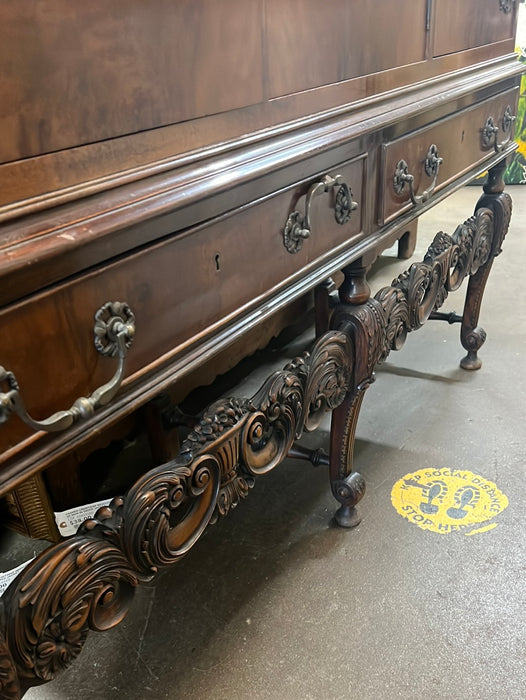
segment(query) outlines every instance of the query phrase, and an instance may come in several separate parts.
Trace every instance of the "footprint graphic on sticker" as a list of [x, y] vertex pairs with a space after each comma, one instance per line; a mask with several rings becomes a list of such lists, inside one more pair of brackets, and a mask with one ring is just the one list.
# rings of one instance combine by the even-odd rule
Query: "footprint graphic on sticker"
[[469, 512], [466, 508], [470, 507], [472, 510], [480, 498], [480, 493], [472, 487], [464, 487], [457, 490], [454, 497], [455, 503], [458, 505], [450, 507], [447, 511], [448, 516], [454, 519], [463, 519]]
[[422, 513], [429, 514], [435, 514], [439, 511], [439, 506], [432, 502], [438, 500], [440, 504], [447, 492], [447, 486], [445, 482], [437, 480], [426, 484], [426, 492], [427, 501], [421, 502], [419, 508]]

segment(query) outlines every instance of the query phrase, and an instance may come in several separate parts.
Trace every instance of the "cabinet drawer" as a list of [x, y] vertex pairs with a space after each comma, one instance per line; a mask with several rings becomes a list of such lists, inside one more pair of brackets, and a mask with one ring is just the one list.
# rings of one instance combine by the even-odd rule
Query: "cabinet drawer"
[[383, 145], [382, 162], [382, 181], [383, 203], [380, 207], [380, 221], [386, 223], [414, 206], [411, 196], [411, 187], [415, 198], [427, 199], [453, 181], [484, 161], [513, 139], [518, 90], [513, 89], [499, 95]]
[[[230, 330], [243, 315], [272, 303], [280, 296], [293, 299], [292, 285], [338, 251], [351, 247], [362, 231], [361, 203], [364, 196], [365, 155], [336, 166], [328, 173], [318, 174], [192, 229], [177, 233], [158, 243], [4, 309], [0, 314], [0, 365], [15, 375], [28, 413], [38, 421], [61, 409], [68, 409], [78, 397], [89, 395], [112, 376], [117, 362], [97, 354], [93, 341], [94, 313], [108, 302], [120, 301], [128, 304], [135, 317], [135, 334], [128, 354], [123, 389], [140, 379], [147, 386], [149, 373], [168, 367], [191, 351], [194, 355], [205, 347], [210, 351], [216, 334], [227, 329], [233, 340], [242, 330]], [[342, 184], [319, 184], [326, 175], [338, 176], [350, 186], [357, 207], [345, 223], [337, 223], [335, 209]], [[32, 431], [14, 415], [0, 428], [0, 452], [15, 445]], [[287, 221], [297, 224], [305, 236], [305, 210], [308, 199], [310, 236], [297, 239], [297, 252], [289, 252], [284, 245], [284, 228]]]

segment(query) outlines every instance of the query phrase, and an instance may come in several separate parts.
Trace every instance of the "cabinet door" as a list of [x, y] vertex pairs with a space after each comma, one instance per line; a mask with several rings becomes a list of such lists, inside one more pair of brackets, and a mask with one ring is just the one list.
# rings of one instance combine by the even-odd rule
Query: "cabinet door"
[[328, 3], [317, 0], [265, 0], [265, 17], [268, 87], [268, 93], [271, 98], [318, 87], [418, 62], [425, 60], [426, 29], [426, 0], [332, 0]]
[[42, 0], [26, 3], [15, 0], [0, 0], [0, 162], [6, 162], [159, 127], [260, 102], [262, 98], [261, 73], [261, 0], [142, 0], [73, 2], [69, 0]]
[[433, 56], [439, 56], [469, 49], [514, 38], [515, 32], [516, 10], [516, 3], [511, 0], [435, 0]]

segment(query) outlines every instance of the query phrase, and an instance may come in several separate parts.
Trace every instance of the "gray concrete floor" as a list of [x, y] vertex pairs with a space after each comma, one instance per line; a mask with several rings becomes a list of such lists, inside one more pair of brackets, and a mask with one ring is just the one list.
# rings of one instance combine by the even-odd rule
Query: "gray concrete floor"
[[[119, 627], [105, 634], [92, 633], [80, 658], [71, 669], [50, 685], [27, 692], [27, 700], [146, 699], [252, 700], [426, 699], [522, 700], [526, 697], [525, 628], [526, 523], [524, 519], [524, 484], [526, 300], [521, 283], [526, 269], [526, 187], [509, 188], [515, 203], [511, 229], [487, 287], [481, 321], [489, 336], [480, 354], [484, 364], [480, 372], [469, 373], [460, 369], [459, 327], [432, 321], [409, 337], [403, 349], [391, 355], [365, 398], [358, 427], [355, 464], [369, 485], [360, 507], [364, 519], [357, 529], [348, 532], [328, 526], [334, 509], [325, 470], [291, 460], [257, 482], [248, 499], [208, 532], [183, 561], [137, 592], [132, 611]], [[497, 517], [498, 527], [470, 538], [461, 533], [442, 535], [420, 529], [397, 514], [391, 503], [391, 489], [399, 478], [421, 468], [467, 468], [496, 483], [509, 499], [509, 507]], [[451, 231], [471, 213], [480, 190], [472, 186], [457, 193], [421, 219], [416, 260], [420, 260], [436, 230]], [[391, 255], [383, 256], [372, 282], [374, 292], [409, 265]], [[328, 423], [305, 441], [310, 445], [327, 444]], [[241, 385], [240, 393], [250, 395], [262, 378], [258, 371]], [[444, 309], [461, 311], [464, 291], [460, 290], [447, 301]]]

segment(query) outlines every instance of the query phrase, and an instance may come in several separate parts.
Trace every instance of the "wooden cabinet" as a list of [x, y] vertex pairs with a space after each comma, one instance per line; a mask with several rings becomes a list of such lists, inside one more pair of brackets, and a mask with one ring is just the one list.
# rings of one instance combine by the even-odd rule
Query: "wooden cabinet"
[[[514, 152], [513, 132], [521, 70], [513, 51], [518, 4], [510, 0], [332, 0], [128, 0], [124, 3], [0, 0], [0, 183], [0, 490], [23, 521], [24, 493], [31, 501], [31, 519], [47, 498], [43, 483], [67, 479], [76, 454], [88, 455], [131, 422], [161, 442], [165, 432], [150, 403], [162, 392], [176, 392], [224, 353], [236, 358], [265, 342], [279, 328], [276, 315], [315, 290], [318, 338], [310, 354], [294, 359], [249, 399], [234, 398], [213, 404], [189, 432], [178, 454], [158, 448], [157, 463], [72, 538], [47, 550], [8, 589], [0, 622], [1, 698], [17, 698], [25, 688], [51, 679], [80, 650], [88, 628], [107, 629], [122, 619], [135, 587], [186, 553], [212, 519], [225, 515], [261, 476], [284, 460], [303, 430], [314, 430], [324, 409], [333, 411], [329, 473], [340, 525], [352, 526], [365, 483], [352, 466], [354, 431], [363, 394], [372, 381], [374, 367], [416, 330], [469, 275], [461, 335], [468, 370], [480, 367], [477, 352], [485, 337], [477, 323], [484, 285], [509, 223], [511, 208], [500, 178], [507, 157]], [[420, 214], [487, 169], [491, 173], [476, 214], [450, 235], [439, 233], [425, 259], [371, 299], [366, 269], [385, 248], [414, 228]], [[333, 273], [343, 278], [336, 303], [329, 295]]]

